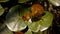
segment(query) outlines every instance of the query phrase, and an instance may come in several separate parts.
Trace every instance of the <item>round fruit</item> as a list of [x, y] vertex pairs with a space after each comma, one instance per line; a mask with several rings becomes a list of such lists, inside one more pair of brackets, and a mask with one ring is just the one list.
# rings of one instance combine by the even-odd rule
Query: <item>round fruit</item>
[[37, 15], [35, 14], [39, 15], [43, 14], [44, 9], [43, 8], [40, 4], [33, 4], [31, 9], [32, 11], [32, 16]]

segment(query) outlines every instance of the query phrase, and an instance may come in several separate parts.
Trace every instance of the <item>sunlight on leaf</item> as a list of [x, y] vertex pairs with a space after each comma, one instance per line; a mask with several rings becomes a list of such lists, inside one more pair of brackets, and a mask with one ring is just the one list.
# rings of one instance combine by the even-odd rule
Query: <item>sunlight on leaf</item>
[[49, 2], [56, 6], [60, 6], [60, 0], [48, 0]]
[[17, 9], [21, 9], [22, 6], [18, 5], [17, 5], [11, 8], [6, 16], [6, 24], [8, 28], [12, 31], [20, 31], [26, 28], [27, 26], [23, 20], [22, 21], [22, 17], [20, 17], [19, 13], [20, 15], [19, 11], [21, 11]]
[[0, 4], [0, 17], [4, 12], [4, 10]]

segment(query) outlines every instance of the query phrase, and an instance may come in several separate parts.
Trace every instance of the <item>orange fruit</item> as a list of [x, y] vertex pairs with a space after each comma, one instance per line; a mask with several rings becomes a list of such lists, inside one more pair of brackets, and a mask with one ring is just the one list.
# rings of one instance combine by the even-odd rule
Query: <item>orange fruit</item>
[[31, 8], [32, 12], [32, 16], [37, 15], [35, 14], [39, 15], [43, 14], [44, 9], [43, 8], [40, 4], [33, 4]]

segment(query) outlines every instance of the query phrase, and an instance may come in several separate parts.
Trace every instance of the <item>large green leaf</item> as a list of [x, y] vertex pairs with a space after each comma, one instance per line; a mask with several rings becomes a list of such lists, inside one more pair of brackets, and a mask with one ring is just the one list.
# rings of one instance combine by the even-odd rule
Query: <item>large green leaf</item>
[[26, 23], [30, 29], [30, 30], [34, 32], [38, 32], [39, 30], [42, 31], [46, 30], [52, 23], [53, 19], [53, 14], [49, 13], [51, 12], [45, 11], [45, 15], [43, 16], [42, 16], [41, 20], [40, 20], [36, 22], [28, 22]]
[[4, 10], [0, 4], [0, 17], [4, 12]]
[[[11, 8], [6, 16], [6, 24], [8, 28], [12, 31], [20, 31], [26, 28], [27, 25], [25, 23], [22, 19], [22, 16], [21, 18], [20, 14], [22, 11], [21, 12], [22, 6], [21, 5], [17, 5]], [[25, 9], [23, 9], [23, 12], [22, 15], [25, 11]], [[28, 12], [28, 11], [27, 10], [27, 12]]]
[[24, 3], [30, 0], [18, 0], [18, 3]]
[[6, 2], [10, 0], [8, 0], [0, 0], [0, 2]]
[[60, 0], [48, 0], [49, 2], [56, 6], [60, 6]]
[[52, 24], [53, 18], [53, 14], [49, 13], [51, 12], [46, 11], [44, 16], [42, 17], [40, 21], [37, 22], [39, 23], [41, 27], [40, 26], [40, 31], [44, 31], [45, 30]]

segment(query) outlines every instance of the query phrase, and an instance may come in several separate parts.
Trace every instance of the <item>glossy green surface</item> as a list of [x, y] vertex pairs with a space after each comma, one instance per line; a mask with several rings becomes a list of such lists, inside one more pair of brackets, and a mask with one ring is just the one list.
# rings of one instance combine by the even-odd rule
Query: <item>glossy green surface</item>
[[25, 11], [25, 8], [21, 9], [23, 7], [21, 5], [17, 5], [13, 7], [9, 10], [9, 11], [6, 16], [6, 24], [8, 28], [12, 31], [20, 31], [25, 29], [27, 25], [25, 23], [22, 19], [22, 16], [28, 12], [30, 11], [27, 9]]

